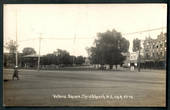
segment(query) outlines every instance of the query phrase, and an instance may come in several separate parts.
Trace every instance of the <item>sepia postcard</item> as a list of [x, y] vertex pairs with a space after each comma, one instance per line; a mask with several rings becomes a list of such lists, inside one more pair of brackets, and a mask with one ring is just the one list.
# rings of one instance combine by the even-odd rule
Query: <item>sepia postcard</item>
[[16, 106], [43, 106], [61, 106], [104, 107], [166, 107], [166, 72], [167, 40], [167, 4], [159, 3], [155, 4], [151, 4], [144, 3], [146, 4], [4, 4], [3, 7], [3, 44], [3, 106], [11, 107]]

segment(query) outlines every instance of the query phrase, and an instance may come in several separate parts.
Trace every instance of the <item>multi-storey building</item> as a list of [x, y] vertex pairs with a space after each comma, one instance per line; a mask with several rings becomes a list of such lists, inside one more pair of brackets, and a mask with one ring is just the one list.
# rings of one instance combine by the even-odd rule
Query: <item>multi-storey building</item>
[[150, 60], [157, 59], [161, 60], [165, 60], [166, 54], [166, 41], [167, 43], [166, 38], [166, 34], [160, 33], [162, 34], [158, 35], [156, 39], [153, 39], [149, 37], [145, 39], [143, 44], [144, 48], [144, 58]]
[[156, 45], [155, 49], [155, 53], [158, 53], [156, 54], [157, 56], [156, 57], [163, 59], [165, 59], [166, 55], [166, 46], [167, 48], [166, 44], [167, 44], [166, 36], [165, 32], [164, 34], [162, 33], [159, 35], [158, 36], [156, 40], [156, 44], [155, 47]]
[[150, 37], [148, 37], [144, 40], [143, 44], [144, 50], [144, 58], [149, 59], [153, 56], [154, 49], [155, 41], [155, 40]]

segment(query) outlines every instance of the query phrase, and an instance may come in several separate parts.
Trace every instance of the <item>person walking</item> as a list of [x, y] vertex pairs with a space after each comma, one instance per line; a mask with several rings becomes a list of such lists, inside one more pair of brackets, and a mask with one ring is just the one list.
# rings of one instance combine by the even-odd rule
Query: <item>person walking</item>
[[18, 71], [19, 73], [18, 68], [16, 65], [14, 68], [14, 71], [12, 79], [14, 80], [14, 78], [17, 78], [18, 81], [19, 79]]

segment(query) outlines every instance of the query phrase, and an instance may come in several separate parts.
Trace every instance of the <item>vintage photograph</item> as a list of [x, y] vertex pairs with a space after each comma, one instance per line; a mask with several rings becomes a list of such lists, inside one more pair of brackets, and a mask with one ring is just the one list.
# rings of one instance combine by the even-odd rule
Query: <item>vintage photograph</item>
[[167, 37], [167, 4], [160, 3], [152, 4], [147, 3], [143, 4], [4, 4], [3, 7], [3, 78], [3, 106], [41, 106], [78, 106], [87, 107], [91, 106], [98, 107], [166, 107], [166, 73]]

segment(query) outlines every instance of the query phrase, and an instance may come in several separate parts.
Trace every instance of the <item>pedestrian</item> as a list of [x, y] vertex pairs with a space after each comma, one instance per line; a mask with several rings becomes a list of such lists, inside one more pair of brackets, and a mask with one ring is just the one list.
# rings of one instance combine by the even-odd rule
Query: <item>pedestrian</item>
[[134, 63], [131, 63], [130, 66], [130, 70], [133, 71], [134, 71]]
[[18, 68], [16, 65], [14, 68], [14, 71], [12, 79], [14, 80], [14, 78], [17, 78], [18, 81], [19, 79], [18, 71], [19, 73]]

